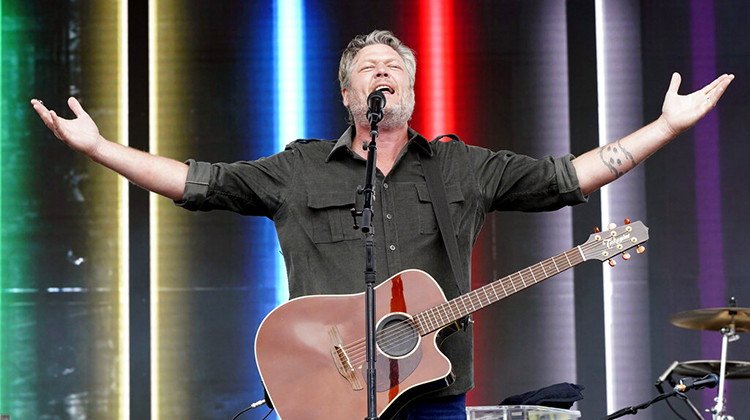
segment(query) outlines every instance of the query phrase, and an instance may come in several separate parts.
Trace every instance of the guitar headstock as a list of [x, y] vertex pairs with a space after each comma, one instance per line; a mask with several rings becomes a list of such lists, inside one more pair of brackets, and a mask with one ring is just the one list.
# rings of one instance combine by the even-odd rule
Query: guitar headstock
[[588, 240], [583, 244], [579, 246], [586, 260], [595, 259], [602, 261], [610, 261], [610, 265], [614, 266], [614, 261], [610, 259], [622, 253], [625, 260], [631, 257], [626, 251], [634, 247], [638, 253], [642, 253], [645, 249], [641, 244], [648, 240], [648, 228], [640, 221], [630, 223], [626, 218], [626, 224], [618, 227], [614, 226], [607, 230], [590, 235]]

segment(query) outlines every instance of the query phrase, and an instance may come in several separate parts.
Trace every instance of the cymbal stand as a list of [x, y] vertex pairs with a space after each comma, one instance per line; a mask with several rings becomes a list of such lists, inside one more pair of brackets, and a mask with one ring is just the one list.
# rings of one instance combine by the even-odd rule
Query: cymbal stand
[[713, 420], [730, 420], [734, 417], [724, 415], [725, 406], [724, 393], [725, 377], [726, 371], [727, 347], [729, 342], [737, 341], [740, 337], [736, 334], [734, 322], [733, 320], [729, 326], [721, 328], [722, 340], [721, 358], [719, 380], [719, 389], [718, 396], [715, 400], [716, 404], [710, 410]]

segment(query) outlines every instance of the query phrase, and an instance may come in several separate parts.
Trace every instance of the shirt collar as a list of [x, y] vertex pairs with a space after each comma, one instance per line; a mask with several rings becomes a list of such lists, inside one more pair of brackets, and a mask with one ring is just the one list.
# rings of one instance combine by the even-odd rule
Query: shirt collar
[[[341, 153], [347, 149], [351, 149], [353, 138], [355, 134], [355, 126], [349, 126], [345, 132], [340, 137], [327, 157], [326, 162], [330, 161], [336, 154]], [[410, 127], [408, 129], [408, 135], [409, 141], [408, 146], [415, 146], [419, 151], [427, 156], [432, 156], [433, 153], [428, 141], [421, 135]]]

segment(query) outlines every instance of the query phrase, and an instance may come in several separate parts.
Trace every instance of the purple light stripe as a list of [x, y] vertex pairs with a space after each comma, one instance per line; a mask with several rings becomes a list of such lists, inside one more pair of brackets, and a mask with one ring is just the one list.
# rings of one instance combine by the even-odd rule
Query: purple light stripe
[[[719, 135], [718, 112], [712, 111], [694, 127], [695, 190], [699, 272], [698, 277], [698, 288], [700, 295], [700, 308], [722, 307], [726, 305], [726, 287], [723, 256], [721, 201], [719, 155]], [[714, 0], [691, 0], [691, 47], [693, 90], [700, 89], [716, 77], [716, 55], [714, 5]], [[715, 332], [703, 332], [701, 337], [702, 357], [706, 359], [719, 359], [721, 355], [721, 336]], [[704, 408], [713, 407], [715, 394], [715, 392], [703, 392]], [[728, 394], [728, 387], [725, 387], [725, 399]]]

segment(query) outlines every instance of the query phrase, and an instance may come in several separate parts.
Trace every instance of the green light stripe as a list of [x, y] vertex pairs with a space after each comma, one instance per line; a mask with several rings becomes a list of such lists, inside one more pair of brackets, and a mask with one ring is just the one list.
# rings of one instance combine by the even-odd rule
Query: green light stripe
[[[35, 368], [37, 361], [36, 346], [37, 338], [35, 329], [30, 327], [34, 321], [34, 311], [28, 303], [28, 294], [14, 293], [32, 285], [29, 281], [31, 269], [35, 265], [30, 263], [33, 246], [28, 239], [30, 231], [37, 227], [28, 197], [30, 193], [29, 173], [31, 169], [27, 157], [33, 145], [29, 140], [29, 134], [28, 124], [36, 117], [29, 108], [18, 109], [21, 97], [27, 106], [26, 97], [34, 81], [26, 76], [32, 71], [33, 60], [23, 60], [33, 49], [29, 47], [33, 41], [29, 35], [28, 4], [0, 0], [0, 233], [0, 412], [15, 418], [39, 418], [36, 405], [29, 404], [40, 392], [34, 386], [39, 374]], [[3, 197], [13, 197], [4, 201]]]
[[[113, 343], [117, 348], [92, 351], [75, 382], [78, 387], [106, 391], [106, 397], [91, 391], [92, 408], [107, 404], [108, 418], [129, 418], [127, 311], [127, 269], [117, 269], [127, 264], [127, 241], [108, 246], [109, 238], [120, 237], [125, 225], [117, 223], [115, 213], [126, 220], [126, 185], [109, 172], [87, 166], [80, 170], [88, 176], [87, 207], [75, 221], [63, 211], [59, 219], [49, 218], [50, 196], [40, 188], [42, 176], [49, 176], [57, 157], [46, 153], [46, 143], [54, 140], [29, 105], [27, 95], [41, 95], [64, 113], [64, 99], [55, 101], [57, 82], [40, 82], [54, 71], [67, 68], [39, 41], [44, 29], [39, 23], [60, 20], [61, 24], [77, 25], [82, 18], [80, 14], [60, 16], [54, 14], [34, 15], [33, 2], [0, 1], [0, 412], [14, 419], [42, 417], [49, 408], [41, 402], [60, 390], [69, 391], [58, 381], [50, 386], [49, 373], [41, 364], [51, 365], [51, 349], [44, 328], [62, 323], [81, 307], [79, 328], [74, 322], [52, 344], [87, 350], [99, 342]], [[102, 130], [126, 141], [127, 132], [114, 115], [123, 115], [122, 94], [113, 97], [110, 87], [123, 83], [121, 74], [113, 70], [126, 61], [126, 55], [113, 53], [112, 45], [119, 41], [113, 9], [123, 14], [128, 1], [97, 0], [88, 6], [97, 29], [79, 37], [86, 43], [86, 50], [73, 52], [77, 63], [86, 63], [90, 84], [79, 84], [93, 109], [117, 111], [98, 118]], [[64, 242], [51, 233], [49, 240], [40, 232], [79, 223], [84, 216], [90, 219], [91, 231], [82, 232], [77, 251], [97, 264], [95, 270], [82, 267], [77, 274], [51, 269], [62, 265], [59, 260], [49, 261], [49, 247]], [[120, 295], [93, 292], [110, 288], [109, 273], [114, 273]], [[126, 34], [124, 15], [119, 34]], [[69, 153], [60, 167], [70, 166]], [[66, 77], [77, 80], [78, 74], [71, 71]], [[125, 43], [119, 44], [120, 53], [128, 51]], [[46, 163], [48, 171], [40, 171], [39, 163]], [[113, 373], [113, 360], [120, 365]], [[28, 76], [38, 74], [40, 79]], [[117, 307], [119, 312], [108, 311]]]

